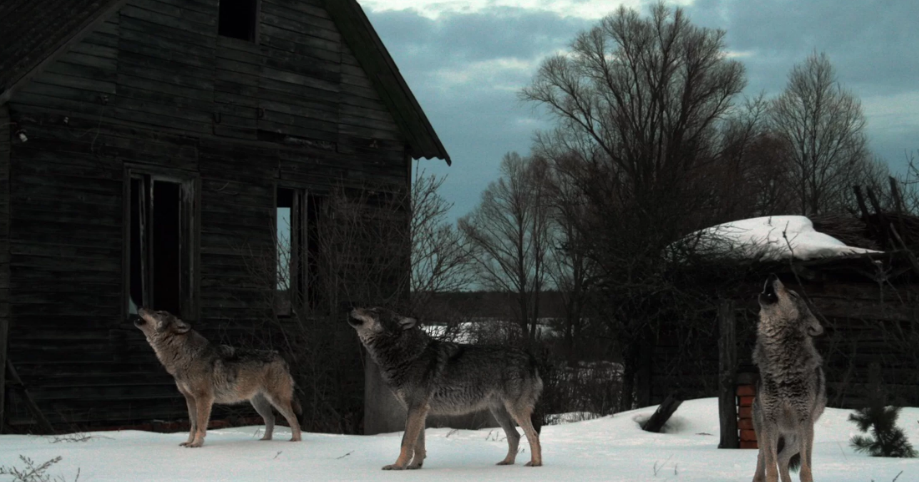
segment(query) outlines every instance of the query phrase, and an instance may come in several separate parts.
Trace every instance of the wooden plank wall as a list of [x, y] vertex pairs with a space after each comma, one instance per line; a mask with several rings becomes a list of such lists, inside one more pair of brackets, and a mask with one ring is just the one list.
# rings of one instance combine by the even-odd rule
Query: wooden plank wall
[[[873, 362], [881, 364], [884, 383], [892, 398], [911, 405], [919, 403], [919, 374], [915, 369], [919, 361], [919, 286], [914, 282], [905, 281], [881, 287], [862, 276], [829, 277], [821, 283], [807, 284], [803, 289], [814, 303], [816, 310], [824, 320], [824, 334], [816, 339], [816, 345], [824, 360], [830, 406], [857, 409], [865, 404], [870, 382], [868, 366]], [[718, 331], [695, 330], [692, 337], [676, 334], [681, 326], [663, 330], [655, 349], [652, 382], [652, 403], [658, 403], [676, 386], [682, 387], [690, 396], [704, 397], [717, 395], [717, 351]], [[748, 298], [738, 301], [738, 362], [741, 370], [756, 370], [751, 359], [755, 338], [758, 306]], [[752, 286], [749, 292], [755, 293], [757, 288]], [[801, 289], [790, 282], [792, 289]]]
[[[41, 408], [54, 423], [108, 423], [185, 417], [184, 403], [138, 331], [124, 320], [124, 171], [126, 164], [165, 167], [198, 173], [200, 181], [199, 285], [200, 315], [195, 326], [214, 340], [231, 341], [254, 329], [265, 295], [251, 277], [252, 253], [271, 252], [276, 185], [299, 187], [321, 193], [340, 183], [407, 182], [406, 145], [389, 112], [318, 0], [262, 0], [258, 44], [216, 36], [217, 0], [134, 0], [15, 95], [10, 103], [11, 116], [28, 128], [30, 141], [12, 145], [10, 203], [0, 195], [0, 214], [11, 212], [9, 280], [3, 278], [4, 249], [0, 243], [0, 291], [8, 286], [12, 309], [10, 354]], [[14, 422], [28, 424], [28, 414], [19, 411]], [[9, 311], [0, 297], [0, 316]]]
[[10, 166], [11, 136], [12, 131], [9, 115], [9, 108], [5, 105], [0, 105], [0, 432], [3, 432], [3, 425], [6, 420], [5, 394], [6, 384], [6, 365], [8, 332], [10, 313], [9, 290], [10, 281], [9, 270], [10, 251], [9, 245], [10, 183], [9, 170]]

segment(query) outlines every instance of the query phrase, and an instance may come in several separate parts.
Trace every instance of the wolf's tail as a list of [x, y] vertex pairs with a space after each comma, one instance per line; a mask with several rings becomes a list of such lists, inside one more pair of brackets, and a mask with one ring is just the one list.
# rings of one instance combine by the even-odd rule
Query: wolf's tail
[[535, 356], [533, 352], [528, 350], [529, 366], [530, 375], [534, 383], [533, 385], [535, 398], [534, 403], [533, 410], [531, 414], [531, 423], [538, 434], [541, 433], [541, 428], [544, 423], [544, 412], [545, 407], [541, 397], [544, 385], [539, 373], [539, 368], [541, 360]]
[[296, 414], [296, 415], [301, 416], [302, 414], [302, 408], [297, 396], [293, 395], [291, 399], [291, 404], [293, 409]]

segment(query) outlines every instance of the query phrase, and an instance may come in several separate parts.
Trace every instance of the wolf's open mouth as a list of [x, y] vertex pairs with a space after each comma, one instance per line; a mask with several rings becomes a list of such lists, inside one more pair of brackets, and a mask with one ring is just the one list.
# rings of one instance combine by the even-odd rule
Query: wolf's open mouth
[[771, 274], [768, 278], [764, 286], [764, 289], [760, 296], [761, 301], [768, 303], [775, 303], [778, 299], [777, 294], [775, 288], [775, 284], [778, 280], [778, 276]]

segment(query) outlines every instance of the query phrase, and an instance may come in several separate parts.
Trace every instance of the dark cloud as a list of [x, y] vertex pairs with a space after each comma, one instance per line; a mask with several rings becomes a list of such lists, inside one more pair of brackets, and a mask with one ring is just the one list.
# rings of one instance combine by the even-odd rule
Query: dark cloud
[[455, 162], [449, 169], [440, 161], [423, 163], [429, 172], [449, 174], [442, 194], [455, 205], [453, 215], [460, 216], [474, 207], [487, 183], [496, 178], [501, 157], [508, 151], [528, 152], [534, 129], [549, 127], [548, 120], [517, 99], [517, 91], [531, 80], [540, 59], [557, 50], [566, 48], [577, 32], [590, 27], [591, 21], [562, 18], [554, 14], [510, 8], [494, 8], [485, 13], [445, 14], [435, 21], [412, 11], [366, 12]]
[[[456, 204], [453, 212], [457, 217], [469, 211], [478, 202], [481, 191], [497, 176], [497, 167], [505, 151], [528, 152], [534, 129], [550, 127], [550, 119], [517, 99], [517, 91], [531, 80], [542, 57], [566, 48], [578, 32], [590, 28], [597, 21], [562, 17], [553, 13], [514, 8], [498, 7], [474, 13], [442, 13], [436, 21], [412, 11], [366, 11], [455, 162], [449, 169], [439, 161], [425, 163], [429, 170], [450, 175], [443, 194]], [[841, 2], [837, 0], [813, 0], [806, 2], [786, 0], [698, 0], [685, 9], [695, 24], [727, 30], [727, 43], [747, 68], [749, 95], [764, 91], [771, 96], [783, 90], [789, 70], [815, 50], [827, 52], [843, 85], [863, 100], [873, 149], [897, 170], [903, 164], [904, 150], [919, 148], [919, 104], [910, 113], [902, 103], [919, 102], [919, 89], [916, 85], [919, 57], [914, 51], [919, 44], [919, 29], [914, 24], [919, 15], [919, 2], [892, 0], [885, 1]]]
[[412, 10], [388, 11], [370, 14], [373, 24], [391, 51], [397, 46], [408, 48], [407, 53], [429, 62], [439, 63], [461, 61], [475, 61], [499, 56], [527, 58], [564, 46], [572, 40], [576, 31], [591, 26], [589, 21], [571, 18], [566, 19], [550, 12], [535, 12], [519, 8], [496, 7], [483, 12], [456, 14], [444, 14], [436, 20], [424, 17]]

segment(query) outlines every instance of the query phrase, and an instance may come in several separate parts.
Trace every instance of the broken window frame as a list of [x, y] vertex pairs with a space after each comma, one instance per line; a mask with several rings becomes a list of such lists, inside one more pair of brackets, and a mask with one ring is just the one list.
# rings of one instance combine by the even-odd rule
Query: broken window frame
[[[277, 310], [278, 300], [276, 294], [275, 307], [279, 317], [291, 317], [298, 313], [306, 314], [319, 308], [321, 299], [319, 285], [320, 280], [317, 275], [313, 258], [317, 251], [317, 221], [324, 203], [325, 196], [311, 192], [304, 188], [278, 185], [275, 190], [275, 236], [278, 222], [277, 209], [279, 205], [278, 197], [281, 190], [290, 191], [292, 197], [290, 219], [290, 250], [288, 268], [290, 311], [285, 313]], [[274, 249], [275, 266], [279, 266], [278, 242], [275, 238]], [[276, 277], [274, 286], [278, 286]]]
[[194, 321], [198, 319], [200, 236], [200, 179], [197, 173], [149, 166], [126, 165], [124, 173], [124, 220], [123, 257], [124, 291], [123, 299], [124, 319], [129, 318], [132, 293], [132, 220], [133, 181], [140, 180], [145, 194], [140, 197], [144, 214], [141, 218], [141, 249], [146, 252], [140, 258], [141, 262], [142, 300], [137, 304], [136, 309], [155, 301], [154, 285], [153, 232], [152, 226], [155, 210], [155, 200], [152, 193], [155, 181], [178, 184], [179, 257], [179, 313], [174, 314], [185, 320]]

